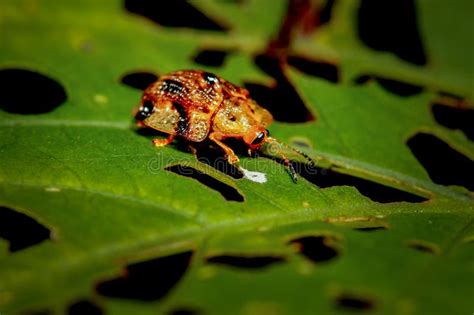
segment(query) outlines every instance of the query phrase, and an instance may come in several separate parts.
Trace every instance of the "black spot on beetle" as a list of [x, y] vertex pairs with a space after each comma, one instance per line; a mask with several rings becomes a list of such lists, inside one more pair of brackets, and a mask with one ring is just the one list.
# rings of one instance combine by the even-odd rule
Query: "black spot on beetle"
[[179, 82], [174, 80], [168, 79], [169, 80], [164, 80], [161, 87], [160, 88], [161, 91], [173, 94], [178, 94], [182, 93], [184, 88], [183, 84]]
[[144, 120], [152, 114], [154, 110], [154, 105], [152, 101], [150, 100], [145, 100], [139, 109], [135, 116], [135, 119], [139, 121], [143, 121]]
[[32, 114], [41, 114], [50, 112], [62, 104], [67, 100], [67, 95], [63, 86], [55, 80], [40, 73], [22, 69], [4, 69], [0, 71], [0, 108], [5, 111], [10, 113], [27, 115]]
[[99, 283], [96, 287], [97, 292], [104, 296], [118, 298], [139, 300], [146, 301], [154, 301], [162, 298], [174, 287], [184, 274], [189, 265], [192, 254], [193, 253], [189, 251], [182, 253], [150, 260], [143, 262], [131, 264], [126, 267], [126, 271], [123, 276], [110, 280]]
[[9, 248], [10, 252], [15, 252], [40, 243], [50, 238], [50, 230], [29, 216], [6, 207], [0, 207], [0, 237], [9, 241]]
[[219, 79], [213, 74], [208, 72], [204, 72], [206, 73], [203, 73], [203, 77], [205, 80], [209, 85], [213, 85], [219, 82]]
[[189, 122], [189, 117], [188, 113], [184, 107], [179, 103], [174, 101], [173, 106], [178, 112], [179, 114], [178, 122], [175, 130], [176, 134], [181, 136], [185, 136], [188, 134], [190, 121]]

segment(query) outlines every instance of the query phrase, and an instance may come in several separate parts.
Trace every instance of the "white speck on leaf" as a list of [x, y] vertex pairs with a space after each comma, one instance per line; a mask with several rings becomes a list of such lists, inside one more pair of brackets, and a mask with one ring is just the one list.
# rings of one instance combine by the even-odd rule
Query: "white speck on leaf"
[[45, 191], [50, 192], [60, 192], [61, 190], [60, 188], [56, 187], [55, 187], [49, 186], [51, 187], [47, 187], [46, 186]]
[[107, 104], [108, 102], [109, 101], [107, 96], [102, 94], [96, 94], [93, 96], [94, 102], [95, 102], [99, 104]]
[[243, 177], [254, 182], [260, 183], [264, 183], [267, 182], [266, 174], [260, 172], [252, 171], [247, 170], [241, 167], [239, 169], [241, 170], [244, 176]]

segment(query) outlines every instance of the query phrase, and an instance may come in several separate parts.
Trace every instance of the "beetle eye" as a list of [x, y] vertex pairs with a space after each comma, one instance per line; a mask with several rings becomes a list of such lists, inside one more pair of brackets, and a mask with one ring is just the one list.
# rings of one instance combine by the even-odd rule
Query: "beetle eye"
[[251, 144], [253, 145], [257, 145], [261, 143], [265, 138], [265, 134], [263, 132], [259, 132], [255, 139], [253, 140]]
[[135, 117], [137, 120], [142, 121], [144, 120], [151, 115], [154, 109], [154, 105], [153, 105], [152, 101], [148, 100], [146, 101], [144, 101], [142, 105], [139, 109]]

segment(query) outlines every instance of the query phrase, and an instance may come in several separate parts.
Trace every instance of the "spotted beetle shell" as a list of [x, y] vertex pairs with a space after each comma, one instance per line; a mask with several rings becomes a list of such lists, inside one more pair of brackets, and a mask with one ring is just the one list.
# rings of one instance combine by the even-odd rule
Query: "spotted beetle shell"
[[256, 124], [267, 126], [272, 120], [271, 114], [251, 100], [247, 90], [236, 86], [213, 74], [197, 70], [184, 70], [170, 73], [163, 76], [157, 81], [149, 86], [144, 92], [141, 103], [141, 111], [136, 115], [145, 115], [137, 119], [147, 126], [169, 134], [180, 136], [190, 141], [199, 142], [203, 141], [214, 127], [227, 134], [245, 133], [247, 128]]

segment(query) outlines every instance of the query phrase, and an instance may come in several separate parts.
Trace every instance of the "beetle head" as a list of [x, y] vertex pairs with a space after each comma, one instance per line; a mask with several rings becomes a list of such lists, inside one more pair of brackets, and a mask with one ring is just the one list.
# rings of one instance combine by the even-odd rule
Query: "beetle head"
[[262, 127], [258, 126], [253, 128], [243, 137], [244, 142], [253, 150], [258, 150], [267, 140], [267, 138], [269, 134], [268, 130], [267, 130]]

